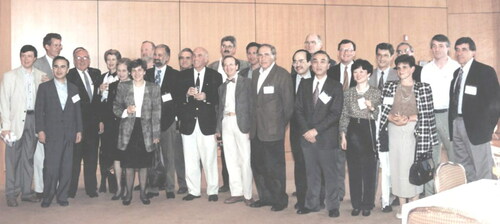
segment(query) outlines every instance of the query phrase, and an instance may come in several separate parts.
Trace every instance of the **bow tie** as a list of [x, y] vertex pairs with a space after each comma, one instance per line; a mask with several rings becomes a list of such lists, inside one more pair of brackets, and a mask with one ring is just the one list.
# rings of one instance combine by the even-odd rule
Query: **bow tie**
[[234, 78], [232, 79], [226, 79], [226, 83], [233, 82], [231, 83], [235, 83], [235, 79]]

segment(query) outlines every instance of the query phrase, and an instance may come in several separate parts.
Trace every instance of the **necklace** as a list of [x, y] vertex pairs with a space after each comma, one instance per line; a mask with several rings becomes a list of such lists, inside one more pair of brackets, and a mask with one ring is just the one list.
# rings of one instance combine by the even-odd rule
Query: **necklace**
[[[410, 87], [412, 88], [407, 88], [411, 86], [407, 86], [399, 85], [399, 90], [402, 101], [406, 102], [410, 100], [411, 96], [412, 96], [413, 86]], [[410, 91], [407, 90], [410, 89]]]
[[364, 89], [358, 89], [358, 86], [356, 86], [356, 90], [358, 94], [362, 95], [363, 94], [369, 89], [369, 85], [368, 84], [365, 88], [364, 86]]

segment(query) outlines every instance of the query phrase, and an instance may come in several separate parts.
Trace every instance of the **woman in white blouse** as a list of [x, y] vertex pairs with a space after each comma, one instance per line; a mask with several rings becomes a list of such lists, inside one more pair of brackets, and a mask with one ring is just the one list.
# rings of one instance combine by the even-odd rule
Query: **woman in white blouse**
[[125, 151], [121, 163], [121, 167], [125, 168], [127, 183], [127, 196], [123, 201], [123, 205], [127, 205], [131, 204], [133, 183], [135, 178], [135, 169], [139, 170], [140, 194], [140, 198], [143, 204], [149, 204], [150, 202], [146, 195], [145, 190], [147, 175], [147, 168], [152, 166], [153, 151], [157, 148], [160, 136], [160, 119], [161, 107], [160, 90], [159, 86], [144, 80], [147, 63], [140, 59], [132, 61], [129, 65], [129, 70], [132, 75], [133, 81], [121, 82], [118, 86], [117, 95], [113, 105], [113, 110], [116, 116], [122, 117], [119, 128], [118, 149]]

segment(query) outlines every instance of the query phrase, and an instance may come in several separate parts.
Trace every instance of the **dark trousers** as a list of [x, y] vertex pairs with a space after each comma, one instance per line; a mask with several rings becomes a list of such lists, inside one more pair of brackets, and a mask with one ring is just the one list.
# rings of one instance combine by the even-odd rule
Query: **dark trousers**
[[304, 207], [305, 200], [307, 188], [306, 167], [304, 157], [300, 143], [300, 139], [303, 138], [295, 126], [291, 124], [290, 127], [290, 138], [292, 154], [294, 159], [294, 177], [296, 192], [297, 202], [297, 206], [299, 209]]
[[[44, 148], [45, 152], [44, 166], [43, 170], [44, 182], [43, 201], [46, 202], [51, 203], [55, 195], [58, 202], [67, 202], [68, 194], [72, 177], [73, 151], [75, 136], [66, 136], [56, 136], [52, 138], [63, 138], [54, 142], [48, 141]], [[46, 136], [50, 139], [51, 136]]]
[[375, 192], [376, 188], [377, 160], [376, 154], [373, 149], [375, 147], [371, 144], [375, 142], [375, 121], [373, 120], [351, 118], [346, 135], [347, 141], [347, 148], [346, 153], [349, 176], [349, 183], [351, 202], [354, 209], [370, 210], [374, 208]]
[[107, 123], [104, 123], [105, 129], [104, 133], [100, 136], [101, 142], [101, 146], [99, 152], [99, 163], [101, 178], [100, 187], [99, 191], [106, 192], [106, 181], [108, 184], [110, 193], [115, 193], [117, 188], [117, 184], [115, 176], [110, 171], [114, 163], [114, 159], [112, 153], [117, 151], [113, 148], [117, 147], [117, 136], [114, 130], [106, 130], [106, 127], [113, 127]]
[[97, 180], [96, 176], [98, 153], [98, 140], [97, 129], [90, 131], [88, 130], [83, 132], [82, 141], [79, 143], [74, 145], [73, 159], [72, 176], [69, 192], [69, 197], [74, 197], [78, 188], [78, 185], [81, 167], [82, 158], [84, 163], [84, 182], [86, 194], [92, 194], [97, 192]]
[[286, 193], [286, 171], [284, 149], [284, 141], [283, 139], [276, 141], [262, 141], [255, 137], [251, 142], [251, 161], [253, 174], [259, 197], [262, 202], [269, 203], [275, 206], [288, 206], [288, 196]]

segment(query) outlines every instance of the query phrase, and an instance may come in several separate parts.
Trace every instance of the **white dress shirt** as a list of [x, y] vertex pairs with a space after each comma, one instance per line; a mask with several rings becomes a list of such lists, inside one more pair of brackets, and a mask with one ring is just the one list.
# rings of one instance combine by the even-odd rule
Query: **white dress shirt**
[[[77, 69], [79, 75], [83, 83], [85, 88], [87, 88], [85, 80], [84, 75], [86, 75], [90, 84], [90, 90], [92, 93], [93, 95], [94, 91], [94, 85], [93, 81], [88, 72], [88, 69], [84, 71], [79, 71], [81, 70]], [[90, 99], [91, 101], [93, 100], [91, 99]]]
[[[342, 63], [340, 63], [340, 83], [343, 84], [344, 78], [344, 73], [346, 66]], [[351, 71], [351, 67], [353, 63], [353, 61], [352, 61], [347, 65], [347, 69], [348, 77], [349, 82], [351, 81], [352, 74]], [[347, 84], [351, 85], [350, 84], [350, 83]]]
[[236, 73], [233, 78], [234, 80], [234, 84], [233, 82], [229, 82], [227, 83], [226, 92], [226, 96], [224, 108], [224, 114], [231, 112], [235, 112], [235, 89], [238, 75]]
[[134, 84], [133, 83], [134, 93], [135, 112], [135, 117], [141, 117], [143, 101], [144, 97], [145, 85], [146, 83], [144, 82], [142, 86], [137, 86]]
[[261, 67], [259, 70], [259, 74], [260, 74], [258, 79], [257, 86], [257, 94], [258, 94], [260, 90], [263, 83], [269, 74], [270, 70], [271, 71], [275, 64], [275, 62], [274, 62], [265, 70]]
[[160, 74], [160, 87], [163, 82], [165, 76], [166, 68], [168, 66], [164, 65], [162, 68], [159, 68], [155, 66], [154, 76], [155, 74], [155, 77], [159, 69], [161, 71]]
[[[465, 88], [465, 82], [467, 78], [472, 62], [475, 59], [473, 58], [466, 63], [464, 67], [462, 67], [463, 72], [461, 82], [461, 87], [458, 102], [458, 111], [457, 109], [458, 114], [462, 114], [462, 104], [463, 96]], [[456, 85], [457, 84], [453, 85], [456, 86]]]
[[308, 71], [303, 75], [297, 74], [296, 79], [295, 93], [297, 93], [300, 83], [302, 79], [306, 79], [311, 78], [311, 75], [310, 70], [306, 70]]
[[315, 75], [313, 82], [313, 87], [312, 92], [314, 93], [315, 88], [316, 90], [316, 86], [318, 86], [319, 92], [318, 96], [319, 94], [320, 96], [320, 92], [321, 93], [325, 82], [327, 78], [326, 74], [325, 76], [320, 79], [318, 79]]
[[35, 82], [33, 72], [33, 70], [31, 70], [31, 73], [27, 73], [29, 72], [23, 67], [21, 67], [21, 70], [24, 76], [24, 83], [26, 95], [26, 109], [29, 110], [34, 110], [35, 100], [36, 96], [35, 89]]
[[[385, 69], [386, 70], [381, 70], [379, 67], [377, 70], [377, 86], [380, 81], [380, 78], [383, 78], [383, 83], [386, 83], [387, 82], [387, 78], [389, 73], [389, 71], [391, 68], [390, 66]], [[384, 75], [382, 77], [382, 71]]]
[[202, 67], [204, 68], [200, 71], [197, 71], [194, 67], [193, 71], [194, 69], [194, 85], [196, 82], [197, 77], [198, 79], [198, 74], [201, 74], [199, 75], [200, 83], [200, 84], [198, 92], [202, 92], [204, 77], [206, 71], [206, 67]]
[[440, 68], [436, 65], [434, 60], [424, 66], [423, 67], [421, 73], [421, 81], [430, 85], [433, 93], [433, 101], [435, 110], [448, 109], [449, 105], [450, 84], [453, 79], [453, 74], [456, 69], [460, 67], [459, 63], [455, 61], [448, 57], [448, 60], [444, 66]]

